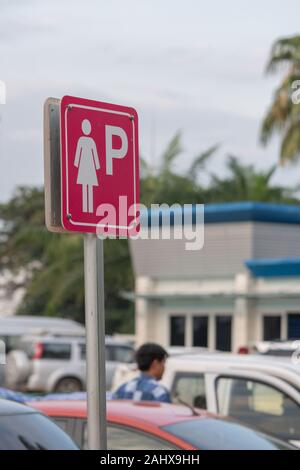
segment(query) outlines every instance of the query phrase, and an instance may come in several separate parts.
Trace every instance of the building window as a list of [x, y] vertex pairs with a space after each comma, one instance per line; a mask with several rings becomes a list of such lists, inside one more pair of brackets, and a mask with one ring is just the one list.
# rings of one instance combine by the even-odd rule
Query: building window
[[186, 320], [185, 316], [172, 316], [170, 319], [170, 345], [173, 346], [185, 346], [185, 336]]
[[288, 314], [288, 339], [300, 339], [300, 315], [299, 313], [297, 314]]
[[264, 316], [263, 319], [263, 337], [264, 341], [277, 340], [281, 338], [281, 316], [276, 315], [278, 316]]
[[231, 351], [231, 332], [232, 320], [231, 316], [223, 315], [221, 316], [217, 316], [216, 319], [216, 349], [222, 351]]
[[207, 347], [208, 345], [208, 317], [206, 316], [194, 316], [193, 319], [193, 346], [202, 347]]

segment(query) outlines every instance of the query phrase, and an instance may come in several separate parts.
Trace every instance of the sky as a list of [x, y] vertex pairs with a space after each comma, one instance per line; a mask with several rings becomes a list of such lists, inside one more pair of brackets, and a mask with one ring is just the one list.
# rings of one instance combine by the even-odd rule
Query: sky
[[[254, 0], [250, 2], [211, 0], [207, 2], [199, 0], [84, 0], [0, 0], [0, 80], [5, 82], [7, 91], [6, 104], [0, 106], [0, 158], [1, 168], [0, 201], [8, 200], [17, 185], [43, 185], [43, 103], [48, 96], [59, 98], [65, 95], [72, 95], [136, 107], [139, 114], [141, 155], [154, 167], [158, 167], [161, 154], [176, 131], [181, 130], [184, 150], [175, 166], [177, 171], [185, 171], [195, 156], [216, 143], [220, 144], [219, 151], [210, 163], [209, 169], [221, 175], [225, 173], [225, 157], [230, 153], [239, 156], [242, 163], [253, 163], [259, 168], [267, 168], [278, 161], [279, 141], [277, 137], [265, 148], [261, 147], [258, 137], [261, 121], [282, 74], [271, 76], [265, 75], [265, 67], [272, 43], [278, 38], [299, 33], [300, 0]], [[300, 183], [300, 165], [277, 170], [273, 183], [292, 185]]]

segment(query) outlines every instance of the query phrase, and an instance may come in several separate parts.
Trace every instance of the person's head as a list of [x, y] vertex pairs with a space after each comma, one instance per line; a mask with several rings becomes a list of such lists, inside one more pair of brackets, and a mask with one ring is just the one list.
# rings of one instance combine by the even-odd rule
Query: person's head
[[90, 135], [91, 131], [91, 124], [89, 120], [88, 119], [84, 119], [82, 122], [82, 130], [85, 135]]
[[154, 343], [146, 343], [141, 346], [137, 350], [135, 355], [137, 364], [140, 371], [146, 373], [151, 376], [157, 380], [161, 379], [163, 375], [165, 367], [165, 362], [168, 356], [168, 355], [165, 349], [159, 345]]

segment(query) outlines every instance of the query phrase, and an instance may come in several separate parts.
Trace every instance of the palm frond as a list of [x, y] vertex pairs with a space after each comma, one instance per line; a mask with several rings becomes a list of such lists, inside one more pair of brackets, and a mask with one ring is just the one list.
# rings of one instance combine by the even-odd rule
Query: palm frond
[[204, 168], [207, 162], [214, 153], [218, 150], [220, 145], [219, 144], [215, 144], [215, 145], [211, 147], [205, 151], [200, 153], [193, 161], [187, 173], [187, 175], [191, 180], [195, 181], [197, 176], [198, 171]]
[[162, 156], [162, 168], [163, 172], [168, 171], [170, 171], [172, 163], [173, 163], [175, 159], [182, 151], [183, 150], [181, 144], [181, 133], [179, 130], [172, 139], [168, 145], [167, 149], [164, 152]]
[[282, 141], [280, 152], [280, 160], [283, 165], [287, 162], [296, 163], [300, 158], [300, 119], [293, 122], [287, 130]]
[[283, 87], [281, 85], [275, 93], [275, 97], [264, 118], [262, 124], [260, 132], [260, 140], [263, 145], [266, 145], [274, 134], [276, 132], [281, 133], [285, 126], [290, 113], [292, 108], [292, 102], [289, 95], [289, 89], [287, 90]]
[[296, 62], [300, 63], [300, 35], [290, 37], [282, 38], [275, 42], [271, 49], [270, 58], [267, 65], [266, 70], [268, 72], [274, 72], [278, 70], [278, 68], [287, 65], [291, 65]]
[[269, 170], [266, 171], [266, 173], [264, 173], [264, 178], [265, 184], [268, 184], [274, 174], [277, 169], [277, 165], [272, 165]]

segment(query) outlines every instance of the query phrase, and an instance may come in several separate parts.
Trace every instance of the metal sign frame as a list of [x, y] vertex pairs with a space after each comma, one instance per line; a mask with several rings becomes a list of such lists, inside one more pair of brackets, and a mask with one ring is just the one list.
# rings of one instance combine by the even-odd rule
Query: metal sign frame
[[[86, 372], [87, 394], [88, 424], [88, 447], [92, 450], [106, 450], [107, 446], [106, 425], [106, 395], [105, 330], [104, 285], [104, 272], [103, 241], [97, 238], [95, 234], [84, 234], [84, 262], [85, 296], [86, 342]], [[55, 98], [48, 98], [44, 105], [44, 166], [45, 188], [45, 218], [47, 230], [59, 233], [66, 232], [61, 223], [61, 157], [60, 126], [60, 100]]]
[[49, 231], [61, 233], [61, 232], [65, 232], [61, 222], [61, 170], [60, 147], [60, 100], [55, 98], [48, 98], [44, 105], [44, 170], [45, 192], [45, 218], [46, 226]]

